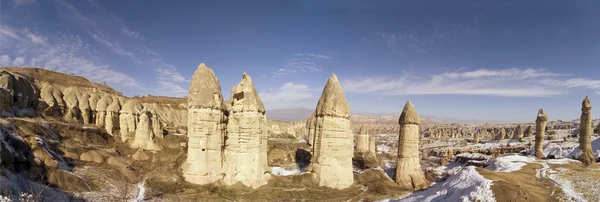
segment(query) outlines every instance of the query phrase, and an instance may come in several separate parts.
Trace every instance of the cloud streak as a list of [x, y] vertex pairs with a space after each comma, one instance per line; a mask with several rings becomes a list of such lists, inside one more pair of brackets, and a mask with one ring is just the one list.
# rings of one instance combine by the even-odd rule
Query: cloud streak
[[288, 107], [294, 105], [293, 103], [300, 101], [309, 99], [313, 97], [312, 90], [308, 88], [308, 86], [304, 84], [299, 84], [292, 82], [287, 82], [282, 85], [277, 89], [269, 89], [269, 93], [260, 93], [259, 95], [264, 104], [270, 108], [279, 108]]
[[600, 80], [593, 80], [578, 78], [572, 78], [570, 75], [550, 72], [543, 69], [531, 69], [533, 68], [521, 69], [513, 68], [496, 70], [484, 69], [480, 69], [469, 71], [460, 71], [444, 72], [439, 74], [435, 74], [425, 78], [405, 74], [396, 79], [385, 77], [344, 78], [340, 81], [345, 91], [351, 93], [373, 93], [392, 96], [397, 95], [478, 95], [497, 96], [520, 97], [548, 97], [560, 95], [568, 93], [570, 88], [584, 88], [597, 91], [600, 90]]
[[307, 54], [303, 53], [296, 53], [293, 58], [286, 61], [285, 67], [278, 69], [273, 75], [273, 77], [278, 77], [287, 75], [291, 75], [299, 73], [312, 72], [321, 72], [323, 69], [318, 66], [318, 62], [324, 60], [328, 60], [332, 59], [332, 57], [325, 55], [310, 53]]
[[[111, 69], [110, 66], [103, 64], [93, 58], [93, 50], [90, 45], [85, 43], [80, 37], [75, 35], [47, 36], [41, 35], [26, 29], [16, 29], [5, 25], [0, 28], [0, 41], [3, 46], [3, 50], [15, 50], [9, 55], [2, 55], [2, 65], [6, 66], [11, 65], [19, 66], [21, 65], [36, 66], [52, 70], [83, 76], [95, 82], [106, 82], [114, 86], [140, 87], [139, 83], [133, 78], [123, 73]], [[15, 58], [10, 64], [6, 63], [11, 57]]]

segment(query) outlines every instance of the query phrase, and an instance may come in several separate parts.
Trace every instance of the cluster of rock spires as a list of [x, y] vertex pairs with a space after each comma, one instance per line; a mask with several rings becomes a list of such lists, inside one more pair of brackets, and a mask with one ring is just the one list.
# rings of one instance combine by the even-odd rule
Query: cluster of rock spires
[[220, 180], [229, 185], [240, 182], [247, 186], [255, 188], [266, 184], [270, 177], [267, 162], [267, 135], [265, 109], [263, 104], [258, 95], [251, 78], [245, 72], [239, 84], [233, 87], [230, 101], [223, 101], [220, 84], [216, 76], [212, 70], [202, 63], [198, 67], [194, 74], [190, 85], [188, 101], [188, 157], [183, 166], [184, 177], [187, 181], [198, 184], [208, 184]]
[[112, 93], [101, 91], [95, 88], [75, 86], [64, 87], [62, 91], [50, 83], [44, 82], [37, 84], [23, 76], [3, 70], [0, 73], [0, 90], [2, 101], [0, 105], [0, 113], [15, 113], [29, 109], [36, 109], [34, 113], [38, 113], [44, 116], [61, 118], [66, 121], [78, 122], [82, 124], [95, 125], [106, 130], [108, 134], [120, 137], [123, 142], [131, 141], [131, 147], [154, 151], [161, 150], [160, 146], [156, 145], [153, 141], [155, 137], [163, 137], [163, 125], [159, 119], [154, 105], [147, 102], [145, 106], [135, 99], [131, 99]]

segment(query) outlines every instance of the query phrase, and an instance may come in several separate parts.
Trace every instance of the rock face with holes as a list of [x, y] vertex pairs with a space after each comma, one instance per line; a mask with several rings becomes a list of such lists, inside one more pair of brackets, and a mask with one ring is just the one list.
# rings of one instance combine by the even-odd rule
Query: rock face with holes
[[360, 153], [364, 153], [368, 151], [369, 151], [369, 135], [367, 131], [366, 127], [361, 127], [358, 132], [357, 137], [356, 147], [356, 151]]
[[580, 128], [579, 143], [580, 143], [579, 147], [581, 151], [581, 155], [579, 156], [579, 160], [585, 165], [590, 165], [595, 163], [595, 158], [592, 149], [591, 141], [591, 137], [593, 134], [593, 123], [592, 116], [591, 111], [592, 113], [592, 107], [588, 97], [586, 96], [583, 101], [582, 104], [580, 120]]
[[349, 106], [338, 80], [337, 76], [334, 73], [328, 80], [316, 107], [315, 116], [314, 151], [311, 161], [311, 166], [310, 170], [314, 175], [318, 182], [319, 186], [323, 186], [338, 189], [342, 189], [350, 187], [354, 183], [352, 170], [353, 144], [353, 137], [350, 119], [351, 114]]
[[264, 106], [253, 84], [251, 77], [244, 73], [240, 82], [232, 88], [231, 97], [231, 106], [228, 114], [227, 129], [227, 137], [225, 151], [225, 176], [224, 180], [225, 184], [231, 185], [240, 182], [249, 187], [256, 188], [266, 184], [270, 177], [267, 159], [267, 134], [265, 110]]
[[420, 121], [417, 113], [410, 101], [407, 102], [399, 119], [400, 128], [398, 146], [398, 155], [395, 182], [404, 188], [411, 190], [420, 190], [428, 188], [428, 183], [421, 168], [419, 154], [419, 127]]
[[543, 149], [542, 149], [545, 132], [546, 126], [548, 119], [548, 117], [543, 110], [544, 109], [540, 109], [537, 116], [536, 120], [535, 141], [535, 147], [534, 145], [535, 151], [535, 157], [541, 159], [545, 157], [543, 153]]
[[183, 175], [186, 181], [198, 184], [208, 184], [221, 179], [223, 158], [222, 153], [222, 147], [224, 142], [223, 123], [224, 116], [223, 107], [223, 99], [219, 82], [216, 76], [212, 70], [202, 63], [198, 67], [193, 76], [190, 84], [188, 100], [188, 145], [187, 158], [183, 165]]
[[139, 101], [134, 99], [130, 99], [122, 107], [120, 111], [119, 116], [120, 133], [122, 141], [126, 141], [130, 138], [130, 134], [136, 133], [137, 125], [140, 114], [142, 111], [143, 107]]
[[154, 151], [160, 151], [161, 147], [154, 142], [155, 137], [152, 130], [152, 124], [150, 118], [150, 113], [147, 111], [143, 111], [139, 116], [139, 121], [137, 124], [138, 127], [135, 131], [135, 135], [131, 144], [130, 145], [131, 148], [140, 148], [145, 150]]

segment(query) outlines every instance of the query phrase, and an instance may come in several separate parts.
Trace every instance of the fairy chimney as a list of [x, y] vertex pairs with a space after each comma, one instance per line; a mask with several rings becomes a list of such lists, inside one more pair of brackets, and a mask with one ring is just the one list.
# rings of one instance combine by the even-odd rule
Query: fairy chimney
[[515, 132], [513, 134], [513, 139], [515, 140], [519, 140], [524, 137], [523, 124], [518, 124], [516, 128], [515, 127]]
[[428, 188], [428, 183], [421, 168], [419, 154], [419, 127], [420, 121], [417, 113], [410, 101], [407, 102], [399, 119], [400, 131], [399, 130], [398, 152], [395, 182], [405, 189], [414, 190], [420, 190]]
[[264, 106], [254, 86], [254, 84], [250, 76], [244, 73], [240, 82], [232, 88], [231, 97], [231, 109], [229, 112], [227, 126], [227, 138], [225, 152], [225, 175], [224, 180], [225, 184], [230, 185], [240, 182], [249, 187], [256, 188], [266, 184], [270, 177], [267, 159], [267, 134], [265, 110]]
[[152, 129], [148, 111], [143, 111], [139, 116], [139, 121], [137, 124], [137, 128], [134, 135], [132, 143], [130, 145], [131, 148], [140, 148], [145, 150], [154, 151], [160, 151], [161, 147], [154, 142], [154, 135]]
[[535, 157], [541, 159], [545, 157], [545, 156], [542, 149], [545, 132], [546, 126], [548, 120], [548, 116], [544, 113], [543, 109], [540, 109], [537, 116], [536, 121], [535, 142]]
[[503, 126], [500, 130], [500, 131], [496, 137], [495, 140], [501, 140], [505, 139], [506, 135], [506, 131], [504, 127]]
[[105, 130], [106, 128], [107, 133], [114, 136], [114, 132], [119, 129], [119, 112], [121, 108], [121, 106], [117, 96], [113, 96], [112, 101], [112, 102], [106, 109]]
[[119, 114], [120, 135], [123, 142], [127, 141], [130, 137], [129, 133], [130, 134], [136, 133], [136, 126], [139, 121], [139, 116], [142, 111], [143, 107], [139, 101], [135, 99], [131, 99], [127, 101], [122, 107]]
[[183, 165], [183, 175], [186, 181], [197, 184], [208, 184], [221, 179], [223, 158], [222, 149], [224, 136], [222, 122], [224, 115], [222, 107], [223, 101], [220, 84], [214, 72], [203, 63], [201, 63], [193, 75], [189, 88], [188, 105], [188, 145], [187, 158]]
[[364, 153], [368, 151], [369, 151], [369, 135], [365, 126], [363, 126], [358, 130], [356, 146], [356, 151], [361, 152], [359, 153]]
[[593, 134], [592, 106], [587, 95], [582, 102], [580, 122], [580, 128], [579, 143], [580, 143], [579, 147], [581, 151], [581, 155], [579, 156], [579, 160], [585, 165], [587, 166], [595, 163], [595, 158], [592, 149], [591, 142], [591, 137]]
[[96, 109], [96, 126], [101, 127], [105, 127], [106, 123], [105, 124], [106, 118], [106, 112], [109, 105], [113, 102], [112, 98], [113, 97], [109, 95], [105, 95], [98, 101]]
[[524, 136], [525, 137], [531, 137], [529, 136], [533, 135], [533, 127], [532, 129], [531, 125], [527, 125], [529, 126], [525, 129]]
[[350, 187], [354, 183], [352, 162], [353, 152], [353, 137], [350, 119], [351, 114], [349, 106], [337, 77], [334, 73], [328, 80], [325, 86], [316, 108], [315, 115], [314, 151], [311, 160], [311, 165], [310, 170], [318, 181], [319, 185], [336, 189], [342, 189]]

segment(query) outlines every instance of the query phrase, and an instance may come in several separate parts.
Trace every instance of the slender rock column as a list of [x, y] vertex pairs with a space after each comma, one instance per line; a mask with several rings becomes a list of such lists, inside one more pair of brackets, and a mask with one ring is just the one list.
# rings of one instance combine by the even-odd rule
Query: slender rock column
[[315, 174], [313, 175], [317, 180], [319, 185], [336, 189], [344, 189], [349, 187], [354, 183], [353, 178], [353, 168], [352, 164], [353, 150], [353, 137], [350, 118], [351, 113], [343, 91], [337, 77], [334, 73], [328, 80], [325, 86], [316, 108], [315, 114], [316, 118], [315, 123], [315, 132], [314, 137], [315, 139], [314, 152], [311, 158], [311, 167], [308, 169]]
[[121, 106], [116, 96], [114, 96], [112, 100], [114, 101], [107, 107], [106, 112], [105, 128], [108, 134], [112, 135], [116, 135], [113, 133], [120, 128], [119, 123], [119, 112], [121, 108]]
[[135, 131], [135, 135], [132, 142], [130, 146], [132, 148], [140, 148], [151, 151], [159, 151], [163, 149], [154, 142], [154, 134], [153, 134], [149, 116], [150, 113], [147, 111], [143, 111], [139, 116], [139, 121], [137, 124], [137, 128]]
[[544, 113], [543, 109], [540, 109], [538, 113], [536, 121], [535, 142], [535, 157], [541, 159], [545, 157], [545, 156], [542, 149], [545, 132], [546, 126], [548, 120], [548, 116]]
[[586, 96], [582, 103], [580, 122], [580, 128], [579, 143], [580, 143], [579, 147], [581, 151], [581, 155], [579, 156], [579, 160], [586, 166], [590, 165], [595, 164], [595, 160], [591, 144], [591, 137], [593, 133], [592, 107], [588, 97]]
[[366, 127], [363, 126], [358, 130], [356, 147], [356, 151], [357, 151], [360, 153], [364, 153], [368, 151], [369, 151], [369, 135], [367, 131]]
[[499, 134], [496, 136], [495, 140], [501, 140], [505, 139], [506, 135], [506, 131], [504, 127], [503, 126], [500, 130]]
[[308, 118], [306, 127], [308, 130], [308, 142], [311, 147], [311, 152], [314, 152], [314, 146], [315, 136], [314, 138], [315, 130], [315, 124], [316, 120], [315, 113], [314, 111], [311, 116]]
[[105, 122], [106, 120], [107, 109], [109, 105], [113, 102], [112, 97], [109, 95], [105, 95], [98, 101], [96, 109], [97, 110], [96, 115], [96, 126], [104, 128], [106, 124]]
[[197, 184], [208, 184], [221, 179], [223, 174], [222, 165], [223, 158], [222, 149], [224, 136], [222, 122], [224, 114], [222, 107], [223, 99], [219, 82], [213, 71], [202, 63], [198, 67], [193, 76], [190, 84], [188, 100], [188, 145], [187, 158], [183, 165], [183, 175], [186, 181]]
[[84, 93], [79, 97], [78, 98], [79, 107], [81, 114], [82, 120], [84, 124], [92, 124], [93, 121], [92, 120], [91, 109], [89, 99], [90, 99], [90, 95], [88, 93]]
[[479, 132], [474, 132], [473, 137], [474, 135], [473, 140], [473, 144], [479, 144]]
[[419, 154], [419, 129], [420, 121], [417, 113], [410, 101], [407, 102], [399, 119], [400, 128], [398, 146], [398, 155], [395, 181], [402, 187], [409, 190], [420, 190], [428, 188], [428, 183], [421, 168]]
[[533, 135], [533, 129], [530, 124], [525, 130], [524, 135], [524, 137], [531, 137], [529, 136]]
[[369, 140], [369, 152], [374, 153], [372, 154], [376, 154], [377, 152], [376, 142], [375, 139], [371, 138]]

